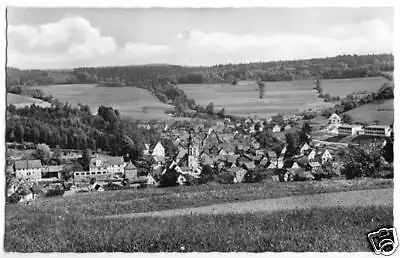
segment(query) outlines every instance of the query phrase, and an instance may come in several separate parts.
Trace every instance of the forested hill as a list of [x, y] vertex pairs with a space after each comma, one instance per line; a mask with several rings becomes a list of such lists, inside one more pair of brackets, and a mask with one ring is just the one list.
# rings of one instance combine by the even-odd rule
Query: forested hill
[[240, 64], [231, 64], [217, 65], [209, 67], [202, 66], [194, 67], [171, 65], [152, 65], [130, 66], [106, 67], [83, 67], [70, 70], [22, 70], [15, 68], [7, 68], [7, 85], [38, 85], [72, 83], [102, 83], [109, 86], [122, 86], [131, 85], [139, 83], [146, 83], [164, 78], [179, 83], [207, 83], [240, 80], [249, 80], [260, 79], [266, 81], [276, 81], [300, 79], [311, 79], [320, 78], [324, 79], [366, 77], [381, 76], [382, 72], [393, 71], [394, 65], [394, 58], [392, 54], [382, 54], [380, 55], [343, 55], [334, 57], [302, 60], [285, 61], [263, 62]]

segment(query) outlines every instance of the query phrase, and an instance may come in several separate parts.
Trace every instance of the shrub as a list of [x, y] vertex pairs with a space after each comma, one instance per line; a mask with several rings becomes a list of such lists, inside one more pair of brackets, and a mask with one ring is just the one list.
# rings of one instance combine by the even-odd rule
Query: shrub
[[220, 173], [217, 177], [217, 181], [222, 184], [232, 184], [234, 181], [235, 175], [234, 175], [231, 173], [225, 172]]
[[259, 182], [263, 180], [263, 177], [260, 171], [256, 171], [252, 170], [253, 171], [248, 171], [244, 179], [244, 182], [249, 183], [254, 183]]
[[59, 188], [61, 187], [55, 187], [57, 188], [50, 189], [46, 192], [45, 197], [49, 197], [63, 195], [65, 191], [66, 190]]

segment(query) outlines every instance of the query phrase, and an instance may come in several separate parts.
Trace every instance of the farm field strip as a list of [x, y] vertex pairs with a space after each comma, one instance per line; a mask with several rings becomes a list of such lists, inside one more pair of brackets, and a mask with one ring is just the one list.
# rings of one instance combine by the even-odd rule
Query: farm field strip
[[51, 94], [62, 102], [66, 102], [73, 105], [77, 105], [79, 103], [86, 104], [90, 107], [92, 112], [96, 112], [98, 107], [101, 105], [107, 105], [117, 109], [120, 111], [121, 115], [136, 119], [159, 119], [163, 120], [171, 118], [164, 111], [173, 111], [173, 107], [161, 102], [148, 91], [144, 89], [133, 87], [103, 87], [92, 84], [76, 84], [74, 85], [61, 85], [41, 86], [36, 88], [40, 89], [47, 94]]

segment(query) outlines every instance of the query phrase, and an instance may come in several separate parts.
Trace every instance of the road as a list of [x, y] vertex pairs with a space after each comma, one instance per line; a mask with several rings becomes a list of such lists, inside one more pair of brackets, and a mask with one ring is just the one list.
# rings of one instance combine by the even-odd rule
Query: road
[[384, 189], [378, 189], [328, 193], [287, 197], [272, 199], [266, 199], [242, 202], [228, 203], [219, 204], [197, 207], [176, 209], [148, 212], [112, 215], [99, 217], [108, 219], [150, 217], [148, 216], [165, 217], [180, 216], [184, 215], [201, 214], [216, 214], [237, 213], [260, 212], [271, 212], [287, 210], [304, 209], [331, 207], [346, 207], [369, 206], [393, 206], [393, 188], [388, 188]]

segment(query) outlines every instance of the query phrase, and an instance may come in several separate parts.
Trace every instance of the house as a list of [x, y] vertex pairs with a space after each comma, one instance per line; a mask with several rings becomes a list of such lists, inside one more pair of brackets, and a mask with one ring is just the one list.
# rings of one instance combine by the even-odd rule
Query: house
[[255, 169], [255, 165], [254, 162], [246, 162], [245, 164], [244, 162], [244, 167], [248, 170], [254, 170]]
[[268, 169], [276, 169], [277, 167], [277, 163], [275, 162], [270, 162], [270, 163], [267, 168]]
[[42, 170], [42, 178], [56, 178], [61, 179], [62, 177], [62, 173], [64, 170], [64, 165], [51, 165], [44, 167]]
[[143, 153], [145, 155], [150, 155], [150, 144], [144, 144], [144, 148]]
[[329, 120], [328, 118], [330, 124], [339, 124], [341, 123], [341, 119], [340, 116], [335, 113], [333, 113], [329, 118]]
[[290, 124], [287, 124], [284, 128], [285, 132], [287, 130], [290, 130], [292, 128]]
[[303, 155], [304, 155], [305, 151], [309, 150], [310, 149], [312, 148], [306, 143], [300, 148], [300, 154]]
[[122, 156], [116, 157], [105, 155], [96, 155], [96, 157], [91, 159], [89, 165], [89, 171], [87, 175], [93, 176], [108, 175], [108, 176], [119, 175], [121, 176], [124, 175], [124, 168], [126, 164], [125, 163]]
[[149, 185], [157, 185], [157, 182], [152, 175], [149, 174], [145, 177], [147, 178], [147, 182], [145, 182]]
[[218, 154], [218, 155], [222, 157], [228, 155], [228, 153], [223, 149], [221, 149]]
[[280, 169], [284, 167], [284, 157], [279, 157], [277, 163], [277, 168], [278, 168]]
[[343, 124], [338, 127], [338, 134], [342, 136], [354, 135], [358, 134], [363, 130], [362, 125], [353, 125]]
[[137, 174], [137, 169], [132, 162], [130, 162], [125, 166], [124, 171], [124, 177], [128, 179], [136, 178], [138, 173]]
[[379, 137], [390, 137], [391, 135], [392, 130], [391, 130], [390, 126], [382, 125], [369, 125], [371, 126], [366, 126], [364, 129], [364, 134], [368, 136]]
[[287, 150], [287, 146], [284, 146], [283, 149], [282, 149], [280, 154], [282, 155], [280, 156], [284, 156], [285, 155]]
[[317, 173], [321, 167], [321, 164], [318, 162], [311, 162], [308, 164], [311, 169], [312, 174], [313, 173]]
[[177, 183], [182, 186], [186, 184], [187, 180], [186, 180], [185, 176], [184, 176], [181, 174], [180, 174], [177, 179]]
[[152, 154], [153, 158], [157, 161], [161, 161], [164, 160], [165, 156], [165, 149], [161, 143], [162, 142], [157, 142], [157, 143], [153, 149]]
[[300, 168], [300, 167], [297, 162], [294, 162], [291, 167], [292, 169], [296, 169]]
[[269, 158], [265, 157], [260, 161], [260, 166], [266, 166], [268, 163], [268, 159]]
[[278, 125], [276, 125], [272, 128], [272, 132], [275, 133], [282, 131], [281, 130], [280, 126]]
[[308, 161], [311, 161], [315, 159], [316, 151], [315, 150], [311, 150], [308, 154], [307, 157]]
[[323, 153], [321, 157], [322, 163], [325, 163], [331, 160], [332, 159], [332, 155], [330, 153], [328, 149], [326, 149]]
[[247, 173], [246, 169], [240, 168], [236, 171], [234, 181], [236, 183], [242, 183]]
[[14, 167], [16, 178], [19, 178], [31, 180], [38, 180], [42, 178], [42, 165], [40, 160], [19, 160], [15, 161]]

